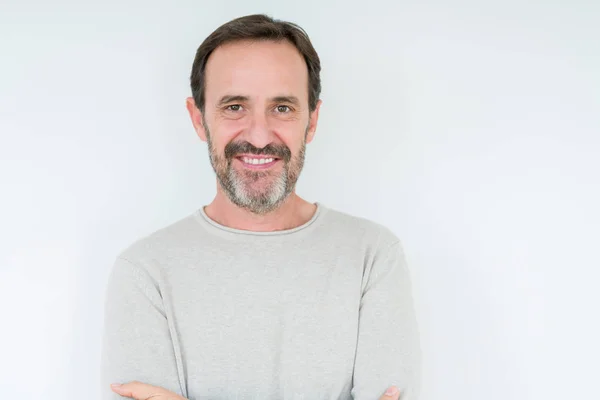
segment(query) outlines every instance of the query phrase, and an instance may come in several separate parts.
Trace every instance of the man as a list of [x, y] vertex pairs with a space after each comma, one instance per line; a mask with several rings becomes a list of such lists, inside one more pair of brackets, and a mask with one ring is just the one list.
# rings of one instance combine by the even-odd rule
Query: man
[[[388, 399], [417, 400], [419, 390], [420, 348], [409, 275], [399, 239], [388, 229], [378, 224], [303, 200], [294, 190], [304, 162], [305, 146], [314, 139], [320, 107], [320, 60], [305, 32], [297, 25], [254, 14], [233, 20], [216, 29], [198, 48], [191, 74], [192, 95], [186, 105], [198, 136], [208, 144], [210, 160], [217, 177], [217, 194], [212, 202], [188, 216], [133, 243], [117, 257], [107, 286], [102, 357], [102, 398], [109, 400], [123, 397], [162, 399], [354, 399], [363, 400]], [[390, 397], [383, 394], [392, 385], [401, 391]], [[124, 383], [110, 390], [109, 383]]]

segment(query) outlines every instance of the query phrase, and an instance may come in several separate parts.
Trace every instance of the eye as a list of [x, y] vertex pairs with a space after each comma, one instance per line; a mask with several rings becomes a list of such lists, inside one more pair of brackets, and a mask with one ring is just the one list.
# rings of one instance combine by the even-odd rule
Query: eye
[[242, 107], [238, 104], [234, 104], [226, 107], [227, 110], [237, 112], [235, 111], [240, 111]]
[[283, 105], [279, 105], [276, 107], [276, 111], [279, 113], [286, 113], [291, 111], [291, 108], [289, 106]]

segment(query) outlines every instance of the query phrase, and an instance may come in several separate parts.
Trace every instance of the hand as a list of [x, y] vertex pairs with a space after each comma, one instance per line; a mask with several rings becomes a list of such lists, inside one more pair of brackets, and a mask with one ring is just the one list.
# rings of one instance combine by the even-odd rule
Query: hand
[[379, 400], [398, 400], [400, 393], [400, 392], [396, 386], [390, 386], [386, 391], [380, 398]]
[[178, 395], [163, 388], [142, 383], [137, 381], [133, 381], [128, 383], [114, 386], [115, 384], [111, 385], [111, 389], [118, 394], [124, 397], [128, 397], [137, 400], [188, 400], [183, 397]]

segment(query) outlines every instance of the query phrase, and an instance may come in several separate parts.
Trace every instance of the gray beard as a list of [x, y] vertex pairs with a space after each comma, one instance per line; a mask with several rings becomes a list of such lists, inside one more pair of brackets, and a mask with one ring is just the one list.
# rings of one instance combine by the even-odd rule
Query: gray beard
[[282, 172], [277, 177], [271, 177], [272, 181], [264, 190], [258, 191], [251, 188], [250, 184], [261, 179], [269, 179], [271, 171], [236, 171], [232, 165], [233, 159], [227, 159], [218, 155], [210, 138], [210, 134], [205, 124], [210, 161], [221, 188], [232, 203], [255, 214], [264, 215], [278, 209], [293, 191], [304, 164], [306, 142], [304, 141], [297, 157], [292, 157], [289, 161], [281, 160], [284, 164]]

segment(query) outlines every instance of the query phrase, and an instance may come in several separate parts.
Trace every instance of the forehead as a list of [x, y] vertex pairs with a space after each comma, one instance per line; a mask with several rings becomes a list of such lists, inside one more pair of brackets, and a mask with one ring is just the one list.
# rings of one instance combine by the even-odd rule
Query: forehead
[[304, 101], [308, 100], [308, 72], [306, 64], [302, 56], [292, 43], [285, 41], [238, 41], [220, 46], [212, 52], [207, 62], [205, 72], [205, 95], [207, 103], [215, 102], [221, 95], [242, 95], [257, 99], [285, 95], [293, 95]]

